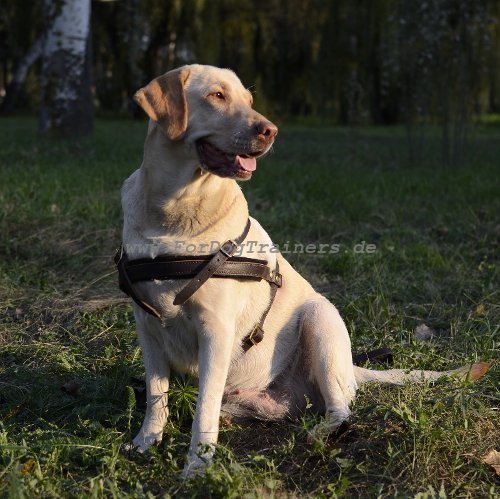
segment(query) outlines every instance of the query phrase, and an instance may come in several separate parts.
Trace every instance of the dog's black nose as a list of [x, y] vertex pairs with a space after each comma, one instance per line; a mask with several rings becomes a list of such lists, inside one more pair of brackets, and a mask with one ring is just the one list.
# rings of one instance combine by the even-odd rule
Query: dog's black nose
[[278, 132], [278, 128], [272, 122], [268, 121], [261, 121], [256, 126], [257, 132], [260, 137], [266, 140], [271, 140], [275, 138]]

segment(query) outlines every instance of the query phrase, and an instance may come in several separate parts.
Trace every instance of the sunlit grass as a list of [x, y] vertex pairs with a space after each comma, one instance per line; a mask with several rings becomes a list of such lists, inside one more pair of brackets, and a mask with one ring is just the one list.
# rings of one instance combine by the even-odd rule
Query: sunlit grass
[[[468, 497], [494, 497], [494, 470], [480, 462], [483, 455], [500, 442], [498, 366], [474, 386], [452, 382], [396, 388], [372, 386], [362, 388], [354, 405], [352, 426], [337, 440], [310, 434], [319, 417], [307, 412], [300, 421], [242, 427], [223, 423], [218, 458], [205, 477], [184, 484], [179, 475], [187, 449], [195, 389], [181, 380], [174, 381], [171, 412], [163, 443], [144, 457], [119, 453], [120, 445], [132, 439], [143, 416], [133, 382], [143, 371], [130, 304], [117, 289], [112, 256], [120, 241], [121, 219], [119, 192], [123, 180], [140, 164], [146, 124], [141, 122], [99, 121], [94, 140], [81, 144], [39, 140], [34, 119], [10, 119], [1, 121], [0, 150], [0, 352], [0, 497], [147, 497], [169, 495], [208, 497], [319, 496], [346, 495], [364, 497], [423, 494]], [[356, 350], [382, 346], [394, 348], [396, 367], [442, 369], [497, 356], [499, 342], [498, 199], [500, 143], [488, 127], [481, 124], [462, 164], [444, 168], [439, 162], [439, 133], [430, 132], [420, 166], [409, 165], [404, 128], [358, 129], [282, 127], [274, 153], [260, 163], [253, 180], [243, 185], [251, 210], [278, 244], [339, 244], [339, 251], [323, 254], [288, 254], [289, 260], [341, 309]], [[414, 330], [422, 322], [436, 330], [432, 340], [417, 341]], [[62, 384], [78, 380], [79, 391], [72, 395], [61, 391]], [[361, 242], [376, 246], [372, 253], [355, 251]]]

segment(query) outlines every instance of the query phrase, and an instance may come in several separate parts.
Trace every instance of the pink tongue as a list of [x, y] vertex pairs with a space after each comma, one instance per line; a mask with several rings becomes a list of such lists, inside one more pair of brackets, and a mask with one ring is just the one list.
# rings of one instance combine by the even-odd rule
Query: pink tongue
[[245, 158], [238, 156], [237, 155], [237, 160], [241, 168], [246, 171], [251, 172], [256, 170], [256, 159], [251, 157], [252, 158]]

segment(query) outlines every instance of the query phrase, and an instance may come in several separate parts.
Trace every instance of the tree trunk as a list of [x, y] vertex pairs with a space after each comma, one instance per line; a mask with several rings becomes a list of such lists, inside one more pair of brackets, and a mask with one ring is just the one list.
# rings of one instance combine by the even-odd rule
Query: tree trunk
[[91, 7], [90, 0], [49, 0], [49, 5], [54, 9], [56, 4], [60, 7], [56, 16], [47, 33], [42, 56], [41, 87], [41, 102], [39, 118], [39, 131], [45, 133], [52, 131], [67, 137], [79, 138], [91, 135], [93, 128], [93, 111], [90, 78], [90, 15]]
[[44, 40], [42, 35], [34, 43], [18, 65], [13, 77], [7, 87], [5, 96], [0, 106], [0, 115], [7, 115], [13, 110], [15, 103], [25, 81], [28, 72], [33, 63], [42, 55], [43, 42]]

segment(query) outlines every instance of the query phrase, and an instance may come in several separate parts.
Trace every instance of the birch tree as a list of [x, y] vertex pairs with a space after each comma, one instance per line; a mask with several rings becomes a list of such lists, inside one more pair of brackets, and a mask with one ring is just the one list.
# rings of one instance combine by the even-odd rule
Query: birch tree
[[49, 24], [42, 53], [41, 88], [41, 98], [39, 120], [39, 128], [42, 133], [53, 131], [67, 137], [84, 137], [92, 134], [93, 122], [93, 113], [90, 83], [90, 19], [91, 5], [90, 0], [46, 0]]
[[0, 115], [5, 115], [10, 113], [14, 107], [17, 98], [24, 84], [29, 70], [36, 60], [41, 56], [43, 44], [43, 36], [38, 38], [19, 63], [15, 72], [11, 80], [6, 89], [6, 95], [0, 106]]

